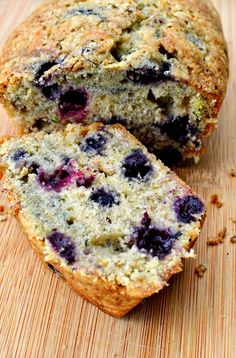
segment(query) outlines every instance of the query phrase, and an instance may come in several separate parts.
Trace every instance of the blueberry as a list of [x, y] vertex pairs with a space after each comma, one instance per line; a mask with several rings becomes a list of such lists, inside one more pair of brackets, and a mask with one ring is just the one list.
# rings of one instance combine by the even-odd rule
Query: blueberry
[[159, 53], [163, 54], [162, 55], [167, 57], [167, 59], [177, 58], [176, 57], [176, 53], [174, 52], [172, 53], [167, 50], [166, 49], [163, 45], [160, 45], [159, 50], [158, 48]]
[[30, 162], [26, 163], [26, 167], [28, 168], [28, 172], [31, 174], [38, 174], [38, 173], [40, 169], [40, 165], [34, 161], [32, 162]]
[[27, 156], [28, 153], [24, 150], [22, 149], [17, 149], [12, 156], [11, 159], [15, 161], [18, 161], [22, 159], [26, 156]]
[[49, 71], [52, 67], [57, 65], [59, 63], [57, 62], [53, 60], [54, 61], [49, 61], [41, 65], [35, 75], [35, 85], [40, 88], [42, 92], [48, 100], [49, 99], [53, 100], [57, 99], [59, 91], [59, 87], [58, 84], [49, 84], [49, 82], [50, 82], [48, 78], [43, 78], [43, 77], [47, 71]]
[[95, 177], [96, 176], [92, 175], [86, 177], [82, 172], [81, 176], [80, 174], [78, 178], [76, 181], [76, 183], [78, 187], [83, 186], [86, 188], [89, 188], [92, 184], [95, 179]]
[[81, 146], [81, 150], [87, 153], [92, 155], [96, 155], [97, 154], [102, 155], [103, 150], [105, 145], [107, 141], [107, 138], [105, 137], [100, 133], [94, 133], [94, 134], [87, 137], [85, 139]]
[[149, 213], [145, 213], [143, 218], [141, 222], [141, 226], [134, 228], [133, 238], [131, 236], [131, 244], [135, 244], [140, 250], [145, 249], [148, 253], [154, 257], [156, 256], [160, 259], [164, 259], [166, 255], [170, 253], [175, 242], [181, 234], [179, 233], [174, 234], [168, 229], [161, 229], [151, 224], [151, 220], [148, 214]]
[[148, 228], [149, 227], [151, 223], [151, 219], [148, 214], [149, 213], [145, 212], [143, 217], [141, 221], [141, 225]]
[[71, 159], [71, 158], [65, 155], [66, 156], [63, 156], [62, 160], [64, 165], [68, 165], [70, 163]]
[[39, 118], [40, 119], [37, 119], [34, 123], [32, 127], [33, 129], [37, 129], [37, 131], [42, 130], [45, 124], [45, 120], [44, 122], [43, 119]]
[[156, 150], [154, 153], [157, 157], [159, 159], [166, 165], [171, 167], [175, 167], [179, 165], [183, 159], [182, 156], [181, 152], [179, 150], [169, 147], [167, 147], [160, 150]]
[[60, 167], [56, 169], [53, 173], [49, 174], [47, 173], [43, 170], [40, 171], [38, 175], [38, 180], [42, 187], [49, 191], [59, 191], [64, 187], [70, 184], [71, 184], [74, 173], [73, 169], [68, 166], [60, 166]]
[[40, 83], [38, 82], [43, 75], [53, 67], [58, 64], [56, 61], [52, 60], [53, 61], [49, 61], [42, 64], [41, 65], [35, 75], [35, 78], [36, 84], [40, 85]]
[[126, 123], [126, 122], [123, 118], [118, 115], [115, 115], [113, 116], [109, 119], [106, 121], [104, 121], [108, 124], [118, 124], [125, 125]]
[[159, 69], [154, 66], [144, 66], [139, 68], [131, 69], [126, 72], [127, 79], [135, 83], [135, 84], [139, 84], [143, 85], [154, 84], [163, 81], [172, 80], [173, 78], [170, 74], [171, 66], [169, 62], [163, 62], [159, 65]]
[[177, 198], [174, 203], [174, 209], [178, 220], [183, 223], [191, 223], [192, 221], [196, 221], [196, 218], [193, 216], [195, 215], [203, 213], [204, 209], [204, 205], [203, 202], [196, 196], [188, 195], [186, 196], [181, 198]]
[[89, 15], [100, 16], [99, 14], [92, 9], [78, 8], [74, 8], [76, 9], [72, 9], [67, 12], [66, 17], [68, 17], [80, 15], [84, 15], [89, 16]]
[[87, 9], [79, 8], [81, 9], [77, 9], [76, 13], [78, 14], [89, 15], [97, 15], [97, 13], [92, 9]]
[[190, 119], [188, 115], [182, 116], [176, 116], [176, 117], [171, 115], [167, 120], [166, 122], [161, 125], [161, 132], [165, 134], [170, 138], [179, 143], [183, 144], [183, 145], [187, 144], [187, 143], [191, 136], [195, 136], [197, 133], [197, 128], [190, 123]]
[[93, 191], [89, 199], [97, 203], [103, 207], [111, 207], [115, 204], [119, 204], [119, 203], [116, 199], [113, 193], [111, 192], [106, 191], [104, 188], [100, 188], [95, 191]]
[[58, 253], [58, 255], [65, 259], [67, 263], [67, 264], [71, 265], [75, 263], [76, 261], [76, 248], [74, 243], [72, 242], [70, 237], [63, 234], [54, 229], [51, 233], [47, 238], [48, 241], [52, 247], [54, 251]]
[[41, 86], [42, 93], [43, 93], [46, 98], [52, 100], [56, 100], [59, 96], [60, 89], [58, 84], [53, 84], [51, 85], [47, 85]]
[[133, 152], [125, 158], [122, 165], [122, 169], [124, 173], [124, 176], [130, 179], [137, 179], [142, 180], [146, 179], [146, 177], [152, 173], [153, 169], [153, 168], [145, 154], [143, 153], [141, 149], [135, 149], [137, 150], [133, 150]]
[[73, 119], [78, 122], [82, 121], [86, 114], [86, 108], [88, 104], [88, 95], [87, 91], [81, 88], [77, 89], [75, 89], [71, 88], [64, 93], [60, 95], [59, 104], [59, 108], [60, 114], [62, 119], [70, 118]]

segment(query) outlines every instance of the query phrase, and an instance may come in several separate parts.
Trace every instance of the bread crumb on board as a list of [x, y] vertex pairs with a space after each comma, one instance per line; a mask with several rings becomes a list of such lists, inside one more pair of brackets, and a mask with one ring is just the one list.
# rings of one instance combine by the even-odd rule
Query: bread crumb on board
[[230, 218], [231, 222], [235, 224], [236, 224], [236, 218]]
[[207, 266], [205, 264], [201, 264], [199, 265], [195, 268], [195, 272], [198, 277], [202, 278], [207, 270]]
[[229, 173], [230, 176], [232, 177], [236, 177], [236, 170], [232, 169], [231, 169]]
[[211, 204], [215, 205], [217, 208], [221, 208], [223, 206], [223, 202], [220, 201], [218, 196], [217, 194], [213, 194], [211, 197]]
[[4, 206], [2, 205], [0, 205], [0, 222], [6, 221], [7, 217], [6, 211]]
[[207, 245], [211, 246], [216, 245], [223, 243], [224, 240], [226, 235], [227, 229], [225, 226], [222, 230], [217, 233], [216, 237], [214, 237], [208, 238], [207, 243]]
[[230, 239], [231, 243], [235, 244], [236, 242], [236, 235], [233, 235]]

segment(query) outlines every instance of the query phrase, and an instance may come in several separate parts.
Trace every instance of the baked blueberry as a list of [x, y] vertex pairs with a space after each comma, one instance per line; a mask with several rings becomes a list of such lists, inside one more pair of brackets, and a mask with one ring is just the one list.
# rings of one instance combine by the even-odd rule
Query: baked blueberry
[[45, 188], [46, 190], [51, 191], [60, 191], [63, 187], [67, 186], [72, 183], [72, 181], [75, 175], [75, 173], [72, 167], [73, 166], [68, 165], [66, 166], [61, 166], [58, 168], [52, 173], [47, 173], [43, 170], [41, 169], [38, 174], [38, 180], [41, 186]]
[[43, 119], [40, 118], [36, 120], [32, 127], [33, 130], [38, 130], [36, 131], [42, 130], [46, 123], [45, 122]]
[[159, 50], [158, 48], [159, 53], [163, 54], [162, 55], [167, 57], [167, 59], [177, 58], [176, 57], [176, 53], [172, 52], [174, 53], [172, 53], [167, 50], [166, 49], [163, 45], [160, 45]]
[[57, 100], [58, 96], [59, 98], [60, 89], [58, 85], [59, 84], [46, 85], [46, 84], [42, 86], [41, 85], [41, 90], [44, 95], [47, 99], [53, 100]]
[[160, 126], [162, 133], [164, 133], [170, 138], [177, 142], [182, 144], [183, 145], [187, 144], [188, 140], [193, 136], [197, 135], [197, 128], [193, 125], [190, 123], [190, 119], [188, 115], [184, 115], [186, 116], [169, 116], [169, 117], [164, 124]]
[[196, 196], [188, 195], [181, 198], [177, 198], [174, 203], [174, 209], [178, 220], [183, 223], [190, 223], [194, 221], [196, 221], [196, 219], [194, 215], [200, 214], [204, 212], [204, 206], [203, 202]]
[[81, 88], [75, 89], [71, 88], [64, 93], [60, 95], [59, 104], [59, 109], [62, 120], [63, 119], [71, 118], [77, 122], [81, 122], [85, 116], [86, 112], [86, 108], [88, 104], [88, 94], [86, 90]]
[[183, 159], [180, 151], [176, 149], [169, 147], [167, 147], [161, 150], [156, 150], [154, 153], [158, 159], [159, 159], [166, 165], [171, 167], [175, 167], [179, 165]]
[[18, 161], [26, 157], [28, 153], [25, 150], [21, 149], [17, 149], [14, 153], [11, 158], [13, 159], [11, 160]]
[[124, 120], [121, 116], [117, 115], [112, 116], [110, 119], [109, 118], [106, 122], [105, 120], [106, 124], [119, 124], [124, 125], [126, 124], [126, 120]]
[[157, 256], [160, 259], [164, 259], [166, 255], [170, 253], [176, 240], [180, 235], [180, 233], [172, 233], [170, 229], [162, 229], [155, 226], [151, 224], [151, 219], [147, 213], [145, 213], [143, 218], [141, 222], [141, 226], [134, 229], [134, 233], [131, 239], [131, 243], [135, 243], [135, 244], [140, 250], [144, 249], [153, 256]]
[[103, 207], [111, 207], [115, 204], [119, 204], [119, 202], [115, 196], [113, 192], [107, 191], [102, 187], [98, 189], [93, 191], [89, 199], [97, 203]]
[[92, 155], [96, 155], [97, 154], [102, 155], [103, 150], [105, 145], [107, 141], [107, 138], [100, 133], [95, 133], [91, 135], [85, 138], [85, 139], [81, 146], [81, 150], [87, 153]]
[[100, 18], [100, 14], [98, 14], [95, 10], [91, 9], [79, 8], [76, 8], [69, 10], [66, 15], [66, 17], [70, 17], [80, 15], [84, 15], [88, 16], [90, 15], [99, 16]]
[[143, 180], [147, 178], [147, 176], [151, 174], [153, 170], [153, 168], [148, 159], [141, 149], [135, 149], [137, 150], [133, 150], [133, 152], [125, 158], [122, 164], [122, 169], [125, 177], [129, 179], [136, 179]]
[[46, 72], [50, 70], [50, 69], [58, 64], [58, 62], [54, 61], [49, 61], [44, 63], [39, 67], [39, 68], [35, 75], [35, 85], [40, 88], [42, 92], [45, 96], [48, 99], [55, 100], [58, 96], [59, 92], [59, 88], [58, 84], [52, 84], [49, 78], [43, 78]]
[[50, 61], [46, 62], [42, 64], [41, 65], [38, 69], [35, 75], [35, 80], [36, 84], [40, 86], [40, 82], [39, 81], [41, 77], [45, 75], [45, 73], [51, 69], [53, 67], [58, 64], [56, 61]]
[[59, 256], [60, 256], [66, 260], [67, 264], [71, 265], [75, 263], [76, 261], [76, 248], [70, 237], [65, 235], [65, 234], [58, 232], [55, 228], [47, 238], [47, 240], [50, 244], [55, 252], [57, 252]]
[[172, 80], [173, 78], [170, 73], [171, 67], [170, 63], [164, 61], [158, 66], [160, 67], [152, 66], [144, 66], [139, 68], [131, 69], [126, 72], [127, 79], [131, 81], [136, 84], [146, 85], [150, 84], [154, 84], [163, 81]]
[[78, 172], [80, 173], [77, 173], [78, 180], [77, 178], [76, 183], [78, 187], [83, 186], [86, 188], [89, 188], [92, 184], [95, 179], [95, 176], [94, 175], [86, 176], [85, 175], [83, 172]]
[[39, 170], [40, 170], [40, 166], [37, 162], [33, 161], [31, 162], [26, 163], [26, 167], [28, 168], [28, 173], [33, 174], [38, 174]]

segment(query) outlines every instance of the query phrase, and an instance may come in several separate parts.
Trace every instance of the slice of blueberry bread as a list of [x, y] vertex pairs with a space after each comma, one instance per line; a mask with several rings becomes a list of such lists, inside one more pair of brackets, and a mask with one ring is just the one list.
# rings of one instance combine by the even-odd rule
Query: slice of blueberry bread
[[122, 316], [144, 299], [166, 286], [170, 276], [182, 270], [182, 259], [194, 256], [191, 248], [199, 235], [205, 212], [203, 201], [172, 172], [159, 161], [142, 145], [120, 125], [111, 125], [95, 124], [85, 127], [70, 123], [64, 130], [49, 134], [41, 132], [6, 141], [2, 145], [0, 149], [1, 166], [5, 171], [5, 187], [11, 201], [15, 203], [18, 216], [34, 248], [44, 261], [61, 273], [72, 287], [84, 297], [107, 313], [116, 316]]
[[64, 0], [53, 0], [42, 6], [13, 33], [4, 48], [0, 62], [0, 99], [23, 132], [45, 128], [48, 132], [68, 122], [82, 122], [86, 124], [96, 121], [101, 121], [107, 124], [121, 123], [153, 151], [165, 154], [176, 161], [182, 157], [200, 156], [203, 138], [207, 137], [216, 126], [217, 116], [225, 94], [228, 75], [228, 64], [227, 51], [218, 14], [208, 0], [88, 0], [84, 1]]

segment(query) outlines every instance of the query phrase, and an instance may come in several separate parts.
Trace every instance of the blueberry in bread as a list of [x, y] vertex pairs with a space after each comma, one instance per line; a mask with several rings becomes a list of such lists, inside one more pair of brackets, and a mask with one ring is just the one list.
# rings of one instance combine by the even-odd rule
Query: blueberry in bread
[[44, 128], [48, 131], [62, 127], [65, 123], [74, 122], [88, 124], [98, 120], [107, 124], [120, 123], [124, 125], [151, 150], [168, 159], [172, 158], [176, 162], [186, 157], [199, 156], [202, 151], [202, 143], [204, 138], [209, 136], [216, 126], [218, 113], [225, 94], [228, 75], [228, 60], [226, 46], [218, 14], [209, 0], [115, 0], [88, 0], [84, 1], [64, 0], [51, 0], [34, 12], [12, 35], [5, 46], [0, 61], [0, 99], [23, 132], [33, 131]]
[[146, 148], [120, 125], [106, 125], [97, 123], [85, 127], [69, 123], [63, 130], [50, 134], [42, 131], [3, 141], [0, 150], [0, 164], [5, 173], [5, 187], [10, 199], [15, 206], [18, 217], [36, 252], [49, 266], [59, 272], [80, 295], [111, 315], [118, 317], [123, 316], [145, 298], [157, 292], [165, 286], [172, 275], [182, 270], [182, 258], [193, 257], [192, 247], [199, 234], [204, 217], [205, 209], [201, 199], [171, 171], [152, 155], [147, 152]]

